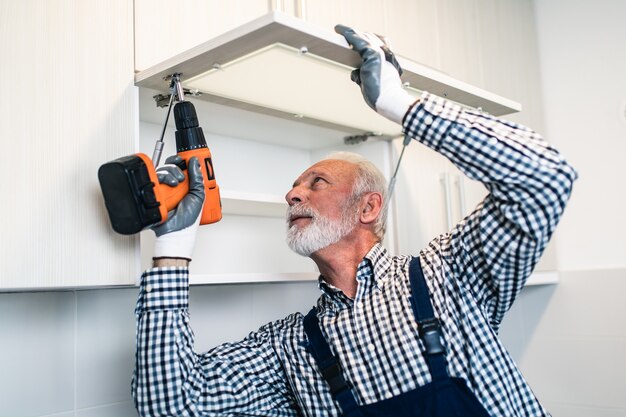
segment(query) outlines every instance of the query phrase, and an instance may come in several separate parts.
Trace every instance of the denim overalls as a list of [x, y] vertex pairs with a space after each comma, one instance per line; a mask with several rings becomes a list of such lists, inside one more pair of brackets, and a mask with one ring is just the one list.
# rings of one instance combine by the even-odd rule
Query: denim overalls
[[448, 374], [444, 347], [441, 341], [442, 335], [439, 321], [434, 314], [418, 256], [411, 260], [409, 272], [412, 292], [411, 303], [419, 328], [419, 335], [426, 350], [425, 355], [432, 379], [430, 383], [394, 397], [370, 404], [359, 406], [356, 401], [342, 374], [339, 363], [332, 353], [320, 329], [315, 306], [304, 318], [304, 329], [309, 341], [309, 349], [330, 389], [332, 396], [342, 409], [343, 417], [486, 417], [490, 416], [468, 387], [464, 379], [452, 377]]

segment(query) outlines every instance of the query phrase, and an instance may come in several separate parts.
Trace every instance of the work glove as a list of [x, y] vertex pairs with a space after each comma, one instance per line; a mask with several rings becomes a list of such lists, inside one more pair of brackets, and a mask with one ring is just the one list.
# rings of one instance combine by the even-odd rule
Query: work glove
[[[191, 157], [188, 164], [189, 188], [188, 193], [180, 202], [175, 209], [169, 212], [167, 220], [163, 223], [152, 227], [157, 237], [155, 242], [154, 253], [154, 258], [182, 258], [191, 260], [205, 195], [203, 179], [199, 161], [196, 157]], [[175, 187], [186, 178], [178, 166], [183, 161], [180, 156], [175, 155], [167, 158], [164, 165], [157, 169], [157, 176], [160, 183]]]
[[335, 31], [344, 36], [353, 49], [358, 52], [362, 59], [362, 65], [353, 71], [350, 78], [360, 86], [364, 98], [367, 104], [381, 115], [397, 123], [401, 124], [410, 106], [417, 100], [403, 89], [400, 77], [402, 70], [394, 55], [380, 37], [370, 33], [362, 33], [342, 25], [336, 25]]

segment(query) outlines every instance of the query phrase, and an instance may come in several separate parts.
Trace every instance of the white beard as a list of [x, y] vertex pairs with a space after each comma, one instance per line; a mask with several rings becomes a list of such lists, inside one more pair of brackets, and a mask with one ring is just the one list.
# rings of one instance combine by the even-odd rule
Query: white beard
[[[340, 219], [334, 220], [320, 214], [312, 208], [298, 205], [288, 207], [287, 216], [287, 243], [290, 248], [297, 253], [303, 256], [309, 256], [319, 250], [336, 243], [348, 234], [355, 228], [358, 221], [358, 212], [351, 213], [352, 204], [345, 208]], [[289, 220], [292, 215], [311, 216], [310, 224], [306, 226], [302, 227], [295, 225], [289, 226]]]

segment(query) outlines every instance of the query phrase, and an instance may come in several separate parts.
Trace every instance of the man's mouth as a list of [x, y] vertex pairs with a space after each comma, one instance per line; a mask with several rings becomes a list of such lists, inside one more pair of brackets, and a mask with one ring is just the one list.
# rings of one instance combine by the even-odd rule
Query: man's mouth
[[303, 223], [307, 220], [305, 219], [312, 219], [312, 216], [304, 215], [294, 215], [289, 217], [289, 225], [291, 226], [295, 224]]
[[290, 227], [296, 224], [302, 224], [310, 222], [313, 217], [312, 210], [305, 207], [297, 207], [293, 206], [295, 207], [290, 207], [287, 214], [288, 222], [289, 227]]

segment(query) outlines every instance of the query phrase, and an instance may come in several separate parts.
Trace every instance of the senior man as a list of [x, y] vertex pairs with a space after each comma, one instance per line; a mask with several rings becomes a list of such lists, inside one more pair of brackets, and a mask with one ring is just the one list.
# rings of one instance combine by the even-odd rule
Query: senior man
[[[362, 65], [352, 76], [361, 87], [366, 102], [377, 112], [402, 125], [405, 133], [449, 158], [466, 176], [483, 182], [490, 193], [474, 212], [448, 232], [435, 238], [415, 256], [391, 256], [381, 244], [385, 225], [385, 179], [371, 163], [353, 154], [337, 154], [310, 167], [294, 183], [286, 198], [289, 205], [287, 241], [293, 250], [312, 259], [319, 266], [321, 295], [315, 307], [306, 315], [298, 313], [266, 325], [239, 342], [221, 345], [203, 354], [195, 354], [188, 316], [188, 268], [203, 198], [203, 188], [197, 160], [189, 165], [190, 191], [169, 221], [157, 227], [154, 268], [143, 273], [137, 309], [137, 357], [132, 393], [141, 416], [255, 415], [260, 416], [549, 416], [541, 405], [497, 337], [498, 326], [526, 281], [553, 232], [568, 199], [577, 173], [533, 130], [477, 112], [470, 111], [425, 92], [417, 102], [402, 89], [395, 58], [377, 37], [340, 26], [336, 28], [362, 57]], [[163, 180], [177, 182], [175, 169], [163, 174]]]

